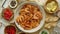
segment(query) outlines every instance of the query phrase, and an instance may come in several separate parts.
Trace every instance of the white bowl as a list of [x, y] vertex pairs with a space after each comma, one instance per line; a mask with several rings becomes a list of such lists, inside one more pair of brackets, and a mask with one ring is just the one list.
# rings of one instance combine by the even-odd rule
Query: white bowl
[[[20, 4], [17, 8], [15, 12], [15, 23], [18, 28], [24, 32], [28, 33], [32, 33], [37, 31], [43, 27], [45, 20], [45, 12], [43, 8], [42, 9], [42, 5], [41, 7], [38, 3], [34, 2], [24, 2]], [[37, 27], [30, 30], [26, 30], [19, 25], [16, 21], [17, 16], [19, 16], [19, 13], [20, 9], [24, 6], [22, 5], [26, 5], [24, 4], [28, 3], [39, 7], [42, 13], [43, 18], [42, 19], [39, 26], [37, 26]]]
[[49, 34], [49, 31], [46, 29], [44, 29], [40, 31], [39, 34], [43, 33], [41, 32], [43, 31], [47, 32]]
[[[9, 2], [9, 6], [12, 8], [18, 7], [17, 6], [18, 4], [16, 0], [12, 0]], [[15, 6], [11, 6], [10, 2], [11, 4], [11, 1], [15, 1], [16, 2]]]
[[12, 9], [8, 8], [8, 9], [12, 10], [13, 14], [13, 18], [10, 20], [8, 20], [4, 19], [3, 14], [2, 16], [3, 11], [7, 8], [3, 8], [1, 12], [0, 21], [2, 21], [3, 24], [6, 25], [6, 26], [12, 24], [10, 23], [14, 23], [14, 11]]

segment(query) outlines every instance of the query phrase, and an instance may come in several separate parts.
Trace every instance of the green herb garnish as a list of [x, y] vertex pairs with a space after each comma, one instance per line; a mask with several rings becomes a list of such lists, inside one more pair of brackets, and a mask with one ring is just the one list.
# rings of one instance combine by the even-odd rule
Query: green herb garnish
[[49, 34], [45, 31], [41, 31], [43, 32], [40, 34]]

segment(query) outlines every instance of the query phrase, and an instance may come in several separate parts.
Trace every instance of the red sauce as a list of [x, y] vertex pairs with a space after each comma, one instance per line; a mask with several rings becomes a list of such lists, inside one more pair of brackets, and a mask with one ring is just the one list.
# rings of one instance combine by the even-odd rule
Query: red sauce
[[7, 9], [4, 9], [3, 16], [6, 20], [10, 20], [12, 18], [13, 14], [12, 10], [9, 9], [9, 8], [5, 8]]
[[14, 26], [7, 26], [5, 29], [5, 33], [10, 34], [16, 34], [16, 30]]

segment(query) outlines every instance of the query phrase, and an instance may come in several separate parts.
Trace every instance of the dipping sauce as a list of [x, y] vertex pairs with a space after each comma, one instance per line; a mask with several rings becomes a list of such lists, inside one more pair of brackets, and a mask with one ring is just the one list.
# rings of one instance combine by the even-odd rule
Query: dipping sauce
[[5, 8], [3, 11], [3, 18], [9, 21], [13, 18], [13, 11], [8, 8]]
[[4, 32], [6, 33], [4, 34], [16, 34], [16, 28], [13, 26], [8, 26], [6, 27]]
[[16, 0], [12, 0], [9, 4], [9, 5], [11, 8], [15, 8], [17, 5], [17, 1]]
[[11, 1], [11, 6], [15, 6], [16, 4], [16, 2], [15, 1]]
[[52, 1], [48, 0], [45, 6], [45, 10], [49, 13], [55, 13], [57, 9], [58, 5], [59, 4], [55, 1], [51, 0]]

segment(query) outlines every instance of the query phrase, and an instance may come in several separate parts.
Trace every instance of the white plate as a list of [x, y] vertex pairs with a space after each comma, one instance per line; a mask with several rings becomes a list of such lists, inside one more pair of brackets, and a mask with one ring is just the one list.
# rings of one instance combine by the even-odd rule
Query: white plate
[[[15, 23], [18, 28], [24, 32], [31, 33], [35, 32], [42, 28], [44, 24], [45, 20], [45, 12], [43, 8], [41, 7], [43, 6], [41, 6], [35, 2], [24, 2], [22, 3], [17, 7], [15, 15]], [[19, 12], [20, 10], [23, 6], [24, 5], [26, 4], [27, 3], [40, 7], [39, 8], [42, 13], [43, 18], [40, 23], [38, 27], [37, 25], [37, 27], [30, 30], [26, 30], [19, 25], [18, 24], [16, 21], [17, 16], [19, 16]]]

